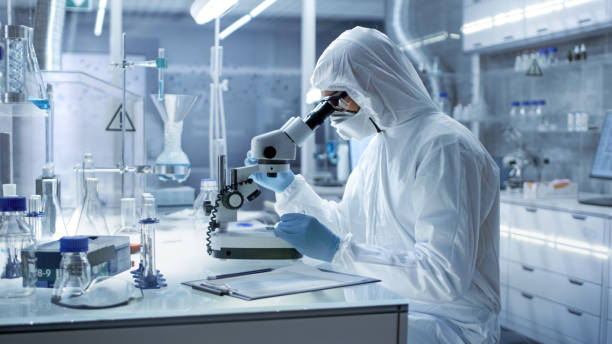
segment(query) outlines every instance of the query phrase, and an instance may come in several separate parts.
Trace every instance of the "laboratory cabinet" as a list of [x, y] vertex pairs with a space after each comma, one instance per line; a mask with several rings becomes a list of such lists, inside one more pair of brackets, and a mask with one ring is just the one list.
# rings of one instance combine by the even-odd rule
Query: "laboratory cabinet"
[[502, 325], [544, 343], [612, 343], [612, 333], [609, 329], [612, 323], [612, 291], [609, 278], [612, 273], [609, 254], [612, 245], [610, 235], [612, 228], [612, 212], [610, 208], [581, 205], [575, 199], [525, 200], [519, 195], [505, 194], [502, 198], [500, 210], [500, 273], [502, 308], [500, 316]]
[[[607, 25], [612, 25], [611, 18], [612, 0], [520, 0], [516, 1], [483, 1], [479, 2], [465, 1], [463, 18], [464, 32], [463, 48], [465, 52], [524, 40], [534, 40], [551, 38], [558, 34], [581, 32], [599, 29]], [[480, 30], [472, 32], [465, 31], [465, 27], [475, 23], [479, 26]]]

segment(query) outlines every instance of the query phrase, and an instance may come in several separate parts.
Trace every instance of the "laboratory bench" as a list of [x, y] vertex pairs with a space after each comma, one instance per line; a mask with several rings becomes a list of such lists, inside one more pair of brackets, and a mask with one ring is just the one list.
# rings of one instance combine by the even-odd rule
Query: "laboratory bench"
[[544, 343], [612, 343], [612, 294], [610, 254], [612, 250], [612, 208], [581, 204], [574, 198], [524, 199], [521, 193], [501, 193], [500, 218], [500, 271], [502, 310], [500, 315], [501, 325]]
[[[126, 342], [157, 343], [206, 343], [216, 341], [227, 343], [245, 342], [258, 343], [405, 343], [407, 339], [407, 324], [408, 302], [377, 283], [248, 301], [228, 296], [219, 296], [195, 290], [180, 283], [214, 275], [245, 271], [266, 267], [278, 267], [295, 263], [295, 261], [271, 261], [220, 260], [209, 257], [205, 251], [204, 231], [195, 229], [191, 219], [186, 219], [183, 213], [162, 217], [156, 234], [157, 250], [157, 267], [167, 280], [168, 287], [156, 290], [144, 290], [144, 298], [125, 306], [98, 310], [69, 309], [50, 303], [52, 289], [38, 288], [31, 297], [12, 300], [0, 300], [0, 343], [121, 343]], [[113, 278], [131, 279], [130, 274], [126, 271]], [[322, 262], [303, 258], [304, 263], [316, 265]]]

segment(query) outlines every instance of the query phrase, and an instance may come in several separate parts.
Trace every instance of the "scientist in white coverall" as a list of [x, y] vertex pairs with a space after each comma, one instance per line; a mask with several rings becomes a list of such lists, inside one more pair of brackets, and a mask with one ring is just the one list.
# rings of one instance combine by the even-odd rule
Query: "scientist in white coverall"
[[409, 60], [387, 36], [376, 30], [357, 27], [343, 33], [324, 51], [317, 64], [311, 79], [313, 86], [323, 90], [323, 97], [344, 90], [348, 95], [337, 104], [343, 111], [332, 115], [331, 122], [341, 136], [359, 140], [374, 135], [349, 179], [341, 201], [337, 203], [321, 199], [300, 175], [286, 173], [272, 179], [261, 173], [253, 177], [259, 184], [276, 192], [276, 210], [283, 216], [274, 233], [292, 244], [305, 255], [327, 261], [360, 274], [381, 279], [387, 288], [409, 299], [408, 339], [410, 343], [499, 343], [498, 315], [500, 308], [499, 277], [499, 168], [478, 140], [459, 123], [443, 113], [431, 99]]

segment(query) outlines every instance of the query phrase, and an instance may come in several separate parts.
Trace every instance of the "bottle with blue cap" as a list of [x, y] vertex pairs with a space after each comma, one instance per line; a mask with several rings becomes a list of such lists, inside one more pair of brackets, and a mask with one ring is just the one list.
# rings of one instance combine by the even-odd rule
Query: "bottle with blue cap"
[[215, 179], [201, 179], [200, 192], [195, 201], [193, 207], [193, 212], [194, 220], [196, 228], [204, 228], [208, 224], [209, 220], [209, 211], [207, 214], [206, 208], [214, 205], [217, 195], [217, 184]]
[[451, 113], [451, 106], [448, 97], [448, 93], [446, 92], [440, 92], [439, 95], [439, 106], [441, 111], [448, 115], [452, 114]]
[[91, 267], [87, 257], [89, 238], [86, 236], [66, 236], [59, 240], [60, 246], [60, 250], [62, 257], [60, 263], [59, 275], [56, 279], [52, 298], [52, 302], [57, 303], [61, 300], [82, 295], [91, 282]]
[[10, 196], [10, 197], [0, 197], [0, 298], [7, 298], [23, 297], [31, 295], [34, 291], [36, 279], [36, 259], [33, 253], [26, 253], [25, 249], [36, 244], [34, 236], [31, 229], [24, 219], [26, 212], [26, 197]]

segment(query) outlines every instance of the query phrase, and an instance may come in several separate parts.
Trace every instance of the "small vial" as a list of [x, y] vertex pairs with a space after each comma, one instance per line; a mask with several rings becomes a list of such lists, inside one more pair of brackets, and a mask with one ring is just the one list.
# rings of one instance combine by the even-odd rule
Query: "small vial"
[[517, 101], [512, 101], [511, 105], [510, 114], [509, 112], [510, 117], [515, 117], [518, 115], [519, 111], [520, 103]]
[[567, 116], [567, 129], [570, 133], [571, 132], [575, 131], [576, 127], [575, 115], [571, 112], [569, 112]]

